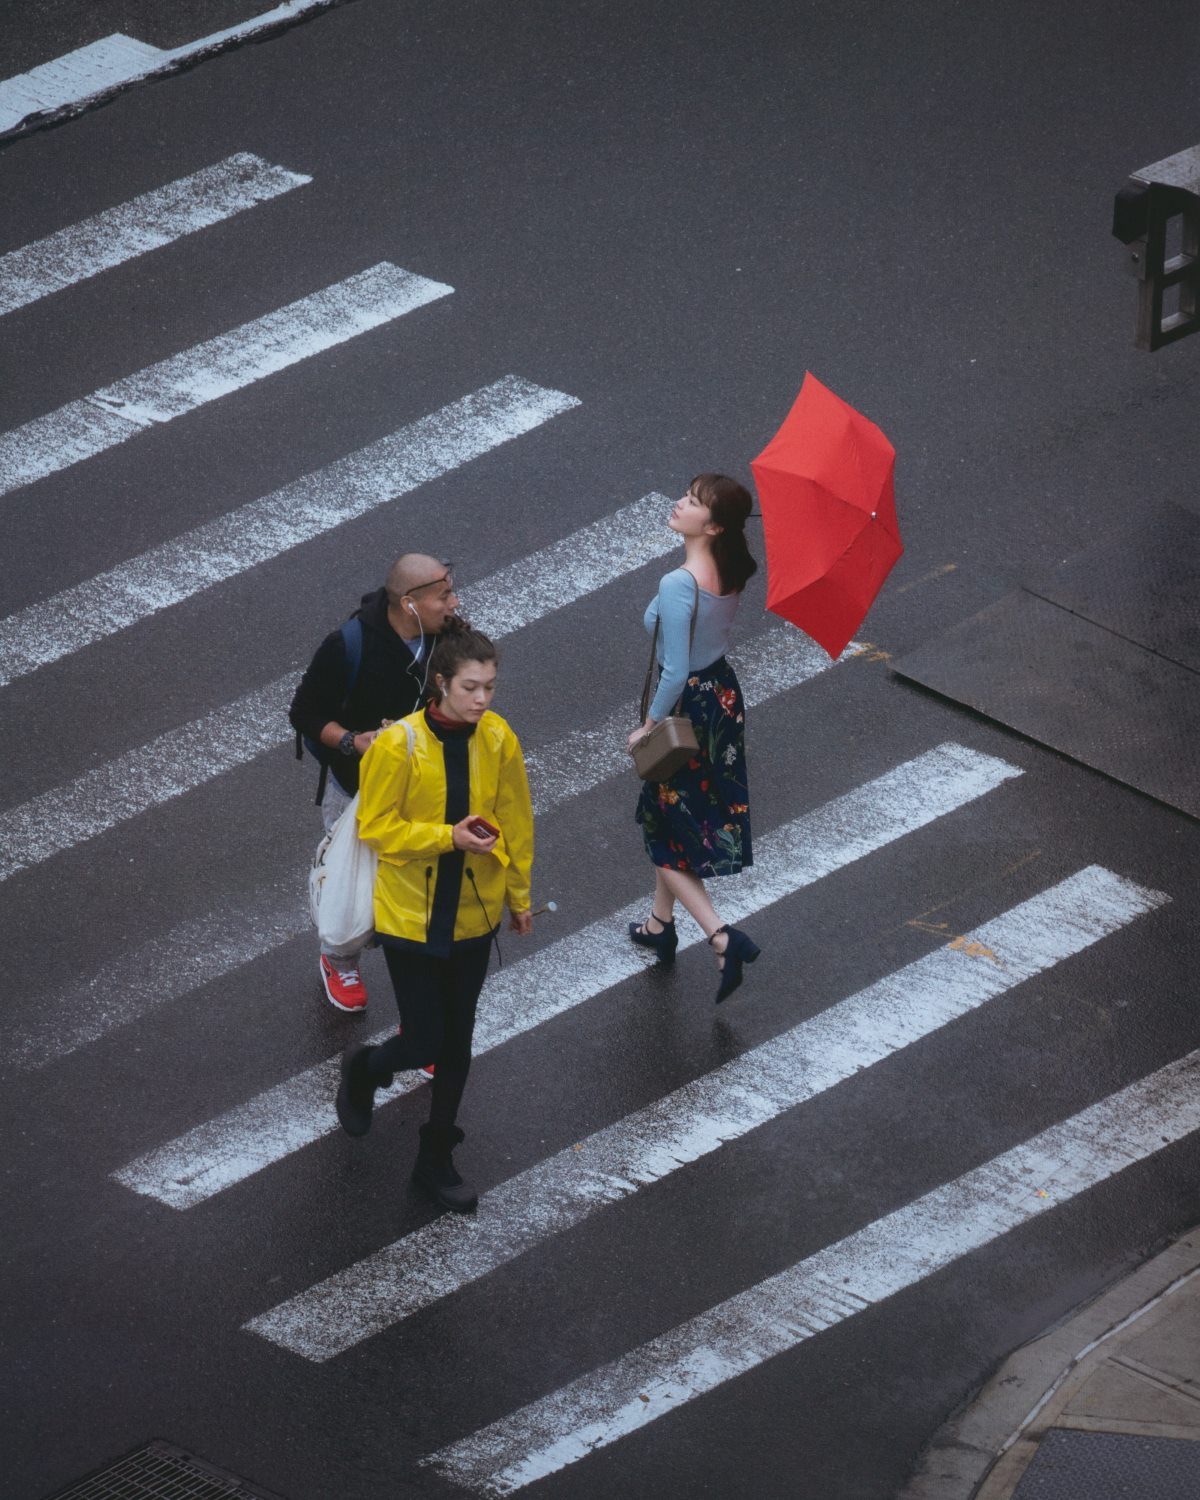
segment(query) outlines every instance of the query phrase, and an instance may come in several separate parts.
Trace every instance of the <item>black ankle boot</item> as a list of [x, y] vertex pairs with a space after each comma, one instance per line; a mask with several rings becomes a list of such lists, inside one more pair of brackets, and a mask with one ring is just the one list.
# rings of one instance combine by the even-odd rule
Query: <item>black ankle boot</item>
[[369, 1065], [371, 1046], [364, 1046], [344, 1055], [341, 1065], [341, 1081], [335, 1103], [337, 1115], [342, 1128], [351, 1136], [360, 1137], [366, 1134], [371, 1125], [376, 1087], [389, 1087], [395, 1075], [390, 1074], [379, 1077], [372, 1076]]
[[652, 949], [656, 952], [659, 964], [668, 965], [674, 962], [678, 945], [678, 940], [674, 920], [664, 921], [651, 913], [651, 919], [661, 924], [663, 931], [658, 934], [640, 930], [639, 924], [629, 923], [629, 935], [635, 944]]
[[427, 1124], [420, 1127], [420, 1146], [413, 1172], [413, 1180], [443, 1206], [457, 1212], [470, 1212], [476, 1207], [478, 1199], [477, 1191], [462, 1178], [455, 1168], [451, 1153], [464, 1139], [464, 1132], [457, 1127]]

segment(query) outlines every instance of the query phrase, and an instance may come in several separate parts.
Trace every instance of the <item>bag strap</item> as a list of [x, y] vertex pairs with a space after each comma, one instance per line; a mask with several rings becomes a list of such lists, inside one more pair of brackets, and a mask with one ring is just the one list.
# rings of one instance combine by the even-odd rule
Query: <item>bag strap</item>
[[[355, 615], [343, 623], [340, 629], [348, 672], [343, 695], [341, 711], [345, 710], [346, 702], [358, 679], [362, 661], [364, 636], [361, 618]], [[298, 728], [295, 733], [295, 755], [297, 760], [302, 760], [305, 747], [304, 737]], [[315, 748], [312, 753], [317, 756]]]
[[348, 699], [358, 679], [362, 661], [364, 636], [363, 626], [361, 618], [355, 615], [342, 624], [340, 631], [349, 670], [345, 688], [343, 703]]
[[[645, 722], [651, 697], [651, 687], [653, 674], [657, 661], [657, 643], [661, 619], [656, 615], [650, 650], [650, 659], [641, 696], [640, 721]], [[694, 589], [694, 595], [689, 632], [689, 660], [694, 641], [699, 599], [699, 589], [698, 582], [693, 575], [689, 573]]]
[[[340, 711], [344, 715], [349, 697], [357, 681], [361, 667], [363, 653], [364, 635], [362, 620], [356, 615], [343, 622], [340, 631], [348, 670]], [[322, 748], [312, 745], [312, 753], [321, 763], [314, 805], [322, 805], [329, 772], [329, 762], [327, 754], [320, 754]], [[296, 730], [296, 759], [302, 759], [305, 744], [301, 732]]]

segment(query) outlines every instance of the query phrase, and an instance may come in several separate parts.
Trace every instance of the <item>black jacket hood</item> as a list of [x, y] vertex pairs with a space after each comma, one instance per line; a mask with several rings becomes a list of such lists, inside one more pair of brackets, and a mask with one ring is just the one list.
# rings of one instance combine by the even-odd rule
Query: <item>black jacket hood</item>
[[362, 621], [364, 629], [384, 635], [395, 634], [388, 619], [387, 612], [388, 607], [386, 589], [382, 587], [363, 595], [359, 607], [354, 613]]

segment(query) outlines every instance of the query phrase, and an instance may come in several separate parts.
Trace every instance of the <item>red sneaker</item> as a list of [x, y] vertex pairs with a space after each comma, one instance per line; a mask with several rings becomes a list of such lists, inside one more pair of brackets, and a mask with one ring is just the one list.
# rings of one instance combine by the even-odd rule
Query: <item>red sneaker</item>
[[333, 1006], [345, 1012], [359, 1012], [367, 1006], [367, 993], [358, 969], [339, 970], [334, 968], [325, 954], [320, 956], [320, 971], [326, 995]]

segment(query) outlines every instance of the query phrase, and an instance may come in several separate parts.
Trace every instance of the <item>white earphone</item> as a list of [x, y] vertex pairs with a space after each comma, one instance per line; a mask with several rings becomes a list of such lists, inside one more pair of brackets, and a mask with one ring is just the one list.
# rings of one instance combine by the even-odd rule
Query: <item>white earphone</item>
[[[424, 626], [419, 614], [411, 600], [405, 600], [405, 608], [417, 617], [420, 630], [420, 644], [418, 662], [423, 661], [424, 667], [419, 692], [424, 695], [428, 679], [429, 663], [430, 654], [425, 651], [425, 635]], [[417, 663], [409, 663], [407, 670], [411, 672]]]

